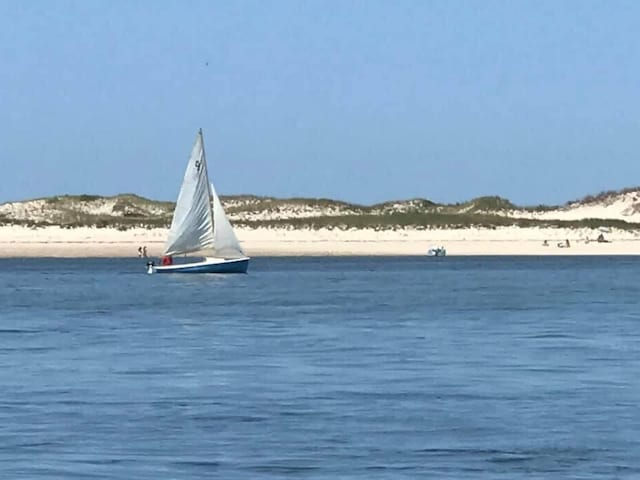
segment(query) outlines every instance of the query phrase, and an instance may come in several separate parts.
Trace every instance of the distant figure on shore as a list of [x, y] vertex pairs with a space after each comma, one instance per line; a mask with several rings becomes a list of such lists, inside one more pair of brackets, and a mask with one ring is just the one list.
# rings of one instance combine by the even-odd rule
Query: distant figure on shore
[[147, 258], [147, 249], [146, 245], [144, 246], [143, 246], [142, 250], [142, 254], [144, 258]]
[[609, 241], [605, 239], [604, 235], [601, 232], [597, 238], [597, 242], [600, 243], [609, 243]]
[[546, 247], [547, 246], [549, 245], [547, 240], [546, 239], [544, 240], [542, 245]]
[[559, 242], [557, 243], [557, 247], [562, 248], [570, 248], [570, 243], [568, 239], [566, 239], [565, 242]]
[[143, 255], [143, 250], [142, 246], [139, 246], [138, 249], [138, 256], [140, 259]]

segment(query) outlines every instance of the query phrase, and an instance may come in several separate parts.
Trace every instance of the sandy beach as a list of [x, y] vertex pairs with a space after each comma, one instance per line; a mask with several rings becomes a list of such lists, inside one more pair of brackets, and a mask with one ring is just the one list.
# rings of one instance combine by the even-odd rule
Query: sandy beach
[[[253, 229], [237, 229], [237, 235], [246, 253], [251, 256], [352, 255], [424, 255], [431, 246], [445, 246], [448, 255], [640, 255], [640, 231], [612, 230], [603, 234], [610, 243], [599, 243], [594, 240], [603, 232], [593, 229], [568, 229], [504, 227], [493, 229], [453, 229], [431, 230], [405, 229], [377, 231], [370, 229], [354, 230], [323, 229], [317, 230]], [[124, 231], [106, 228], [77, 228], [2, 226], [0, 230], [0, 257], [135, 257], [139, 246], [146, 246], [150, 257], [161, 255], [167, 230], [134, 228]], [[571, 247], [560, 247], [568, 239]], [[546, 239], [548, 246], [542, 245]]]

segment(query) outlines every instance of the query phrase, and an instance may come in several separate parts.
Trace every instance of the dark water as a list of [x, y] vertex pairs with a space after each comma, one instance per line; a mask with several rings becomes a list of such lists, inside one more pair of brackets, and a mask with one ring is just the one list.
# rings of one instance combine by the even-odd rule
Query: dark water
[[254, 259], [249, 276], [146, 276], [140, 260], [0, 260], [0, 479], [80, 478], [143, 479], [223, 478], [227, 479], [472, 478], [476, 479], [553, 478], [640, 478], [640, 258], [370, 258]]

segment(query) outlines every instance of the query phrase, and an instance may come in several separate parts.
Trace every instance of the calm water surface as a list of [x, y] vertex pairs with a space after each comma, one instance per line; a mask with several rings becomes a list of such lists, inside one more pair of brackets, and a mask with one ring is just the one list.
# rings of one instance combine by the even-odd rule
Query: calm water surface
[[228, 479], [472, 478], [476, 479], [553, 478], [640, 478], [640, 258], [265, 258], [253, 260], [248, 276], [146, 276], [140, 259], [64, 260], [0, 260], [0, 479], [96, 478], [125, 479], [223, 478]]

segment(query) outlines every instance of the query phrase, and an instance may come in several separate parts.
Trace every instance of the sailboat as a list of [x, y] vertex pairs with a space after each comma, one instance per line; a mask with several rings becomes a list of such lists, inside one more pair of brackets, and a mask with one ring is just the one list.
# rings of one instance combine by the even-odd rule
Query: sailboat
[[[242, 250], [213, 185], [209, 180], [204, 145], [202, 130], [199, 130], [188, 162], [162, 258], [162, 265], [156, 265], [152, 262], [147, 263], [147, 273], [247, 273], [249, 259]], [[195, 254], [205, 258], [195, 261], [194, 257], [186, 257], [184, 262], [174, 262], [174, 256]]]

